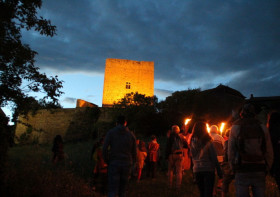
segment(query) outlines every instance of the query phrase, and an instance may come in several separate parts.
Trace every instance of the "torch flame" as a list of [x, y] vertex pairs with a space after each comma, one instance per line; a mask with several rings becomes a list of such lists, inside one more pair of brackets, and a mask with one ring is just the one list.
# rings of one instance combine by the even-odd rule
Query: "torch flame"
[[220, 131], [222, 135], [225, 125], [225, 124], [226, 123], [222, 122], [220, 127]]
[[208, 123], [206, 123], [208, 133], [210, 133], [210, 127]]
[[189, 122], [190, 121], [192, 120], [190, 119], [186, 119], [184, 124], [187, 125]]

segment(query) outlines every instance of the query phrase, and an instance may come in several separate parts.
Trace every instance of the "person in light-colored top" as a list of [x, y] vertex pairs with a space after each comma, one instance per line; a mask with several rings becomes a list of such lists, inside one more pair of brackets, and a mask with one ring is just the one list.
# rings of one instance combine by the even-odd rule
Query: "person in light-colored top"
[[[216, 151], [218, 161], [221, 166], [223, 161], [224, 155], [224, 145], [225, 141], [223, 137], [220, 134], [220, 132], [218, 126], [214, 125], [213, 124], [210, 128], [210, 136], [211, 136], [213, 140], [213, 144]], [[216, 187], [214, 187], [214, 194], [217, 194], [217, 192], [222, 190], [222, 179], [219, 179], [216, 185]]]
[[209, 197], [213, 196], [213, 191], [215, 180], [215, 169], [219, 177], [222, 178], [222, 171], [218, 161], [215, 149], [213, 144], [212, 139], [208, 133], [206, 123], [200, 121], [196, 122], [193, 128], [191, 140], [190, 144], [190, 148], [192, 156], [193, 164], [193, 170], [196, 182], [197, 182], [201, 197], [209, 196]]
[[217, 154], [217, 158], [219, 162], [219, 163], [223, 162], [224, 149], [224, 144], [225, 140], [224, 139], [220, 134], [218, 127], [216, 125], [212, 125], [210, 128], [210, 136], [212, 137], [214, 146]]
[[147, 158], [147, 151], [145, 146], [145, 142], [141, 140], [139, 143], [137, 150], [136, 164], [137, 180], [138, 181], [140, 181], [143, 167], [144, 167], [146, 156]]

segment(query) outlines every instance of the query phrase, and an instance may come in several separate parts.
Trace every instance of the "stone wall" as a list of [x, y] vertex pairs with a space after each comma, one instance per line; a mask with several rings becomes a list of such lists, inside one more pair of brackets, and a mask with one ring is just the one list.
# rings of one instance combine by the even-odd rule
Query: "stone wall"
[[143, 94], [147, 96], [154, 96], [154, 62], [136, 61], [131, 60], [113, 59], [107, 59], [106, 61], [104, 81], [103, 96], [102, 106], [112, 106], [114, 102], [116, 102], [120, 99], [124, 97], [127, 93], [136, 92]]
[[36, 140], [40, 143], [51, 143], [53, 139], [57, 134], [61, 135], [65, 141], [78, 140], [86, 137], [90, 137], [94, 129], [94, 126], [99, 116], [100, 112], [99, 108], [73, 108], [69, 109], [63, 109], [39, 110], [34, 114], [31, 112], [28, 114], [27, 119], [22, 116], [19, 117], [19, 120], [16, 126], [15, 137], [15, 142], [18, 143], [20, 138], [28, 137], [30, 142]]

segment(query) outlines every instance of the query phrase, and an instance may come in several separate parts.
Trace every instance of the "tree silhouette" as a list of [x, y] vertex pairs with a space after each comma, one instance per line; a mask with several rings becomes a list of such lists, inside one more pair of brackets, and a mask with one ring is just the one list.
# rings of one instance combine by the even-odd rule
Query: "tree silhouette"
[[52, 25], [50, 21], [37, 16], [37, 9], [41, 9], [42, 1], [40, 0], [1, 0], [0, 3], [0, 78], [0, 105], [1, 107], [12, 104], [19, 112], [26, 112], [32, 104], [37, 99], [32, 99], [29, 95], [30, 92], [40, 92], [44, 94], [44, 97], [38, 101], [38, 105], [49, 106], [58, 106], [58, 98], [63, 92], [59, 91], [62, 87], [62, 81], [59, 80], [57, 76], [53, 77], [49, 77], [44, 73], [39, 73], [39, 68], [35, 66], [35, 61], [34, 59], [37, 53], [30, 48], [27, 44], [22, 43], [21, 38], [21, 30], [23, 29], [36, 31], [43, 35], [51, 37], [55, 35], [56, 27]]
[[113, 114], [114, 120], [120, 114], [125, 115], [127, 119], [129, 128], [134, 131], [137, 136], [149, 136], [152, 134], [161, 134], [164, 130], [165, 125], [162, 121], [161, 115], [158, 112], [157, 108], [158, 100], [156, 96], [152, 96], [152, 97], [141, 94], [137, 92], [133, 93], [134, 92], [127, 94], [118, 102], [114, 104], [113, 109]]

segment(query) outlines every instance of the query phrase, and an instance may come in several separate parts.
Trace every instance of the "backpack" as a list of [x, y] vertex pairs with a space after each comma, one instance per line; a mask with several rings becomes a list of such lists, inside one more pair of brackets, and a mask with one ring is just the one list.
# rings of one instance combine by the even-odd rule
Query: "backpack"
[[172, 152], [174, 152], [178, 150], [182, 150], [183, 148], [183, 144], [182, 140], [179, 135], [175, 135], [173, 138], [173, 140], [171, 148]]
[[236, 125], [240, 125], [240, 131], [237, 137], [238, 157], [238, 162], [236, 166], [236, 170], [248, 172], [248, 171], [252, 172], [257, 171], [265, 171], [266, 167], [265, 163], [265, 159], [264, 155], [266, 151], [265, 135], [263, 129], [262, 129], [258, 120], [251, 118], [245, 118], [238, 121]]

